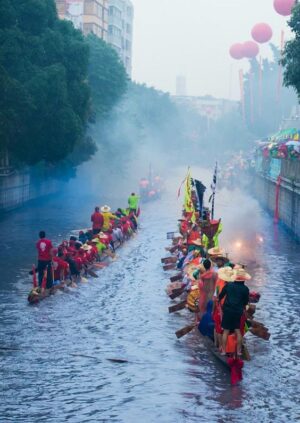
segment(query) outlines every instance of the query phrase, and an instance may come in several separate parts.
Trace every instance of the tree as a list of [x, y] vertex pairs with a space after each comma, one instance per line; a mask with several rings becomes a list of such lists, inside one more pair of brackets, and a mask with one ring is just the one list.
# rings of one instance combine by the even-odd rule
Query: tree
[[0, 9], [0, 86], [2, 95], [0, 101], [0, 127], [1, 141], [0, 148], [20, 163], [32, 165], [42, 161], [46, 163], [56, 163], [64, 159], [76, 149], [85, 144], [84, 134], [90, 106], [90, 96], [87, 78], [89, 52], [83, 36], [70, 22], [60, 21], [57, 16], [54, 0], [1, 0]]
[[273, 55], [273, 60], [264, 59], [261, 68], [259, 62], [255, 59], [250, 60], [250, 71], [245, 75], [244, 94], [245, 100], [246, 122], [249, 130], [253, 133], [255, 137], [264, 137], [277, 131], [281, 124], [284, 117], [289, 117], [291, 113], [292, 109], [296, 102], [296, 97], [291, 90], [278, 85], [280, 82], [281, 70], [279, 66], [280, 52], [275, 46], [271, 44]]
[[293, 8], [293, 12], [290, 20], [288, 24], [295, 37], [293, 40], [287, 42], [284, 49], [282, 63], [285, 67], [284, 74], [284, 83], [286, 87], [293, 87], [298, 95], [298, 99], [300, 99], [300, 3]]
[[91, 89], [92, 105], [93, 108], [98, 117], [102, 117], [110, 112], [113, 107], [120, 99], [126, 91], [128, 78], [124, 67], [116, 51], [105, 42], [97, 37], [93, 34], [89, 34], [86, 39], [90, 52], [88, 74], [89, 85]]

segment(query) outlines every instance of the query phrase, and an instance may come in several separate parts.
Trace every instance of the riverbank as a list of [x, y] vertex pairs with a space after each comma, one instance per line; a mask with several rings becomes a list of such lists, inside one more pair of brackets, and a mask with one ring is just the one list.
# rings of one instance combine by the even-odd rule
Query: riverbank
[[63, 183], [60, 181], [50, 178], [40, 178], [35, 176], [30, 170], [16, 171], [11, 169], [9, 172], [2, 172], [0, 176], [0, 213], [7, 212], [18, 208], [33, 200], [57, 193], [62, 189]]
[[291, 159], [277, 159], [273, 158], [266, 160], [257, 160], [252, 187], [253, 193], [264, 208], [274, 215], [274, 219], [280, 223], [298, 240], [300, 240], [300, 161]]

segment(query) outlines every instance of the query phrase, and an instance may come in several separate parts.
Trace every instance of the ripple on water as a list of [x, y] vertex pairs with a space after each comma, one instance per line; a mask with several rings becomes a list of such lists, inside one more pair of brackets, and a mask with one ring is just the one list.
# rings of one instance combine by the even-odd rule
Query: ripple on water
[[[299, 372], [300, 344], [299, 339], [300, 263], [298, 259], [300, 248], [283, 233], [273, 234], [273, 227], [255, 201], [237, 191], [230, 194], [232, 202], [223, 210], [218, 206], [224, 222], [224, 238], [228, 252], [233, 247], [231, 233], [235, 230], [244, 235], [238, 222], [251, 212], [252, 230], [263, 235], [266, 243], [262, 246], [251, 245], [252, 256], [249, 260], [249, 271], [254, 275], [250, 287], [262, 293], [256, 318], [269, 326], [272, 336], [268, 343], [247, 334], [249, 349], [254, 359], [244, 367], [244, 383], [231, 388], [227, 370], [211, 356], [195, 332], [178, 341], [174, 335], [175, 330], [186, 325], [192, 316], [185, 312], [168, 315], [167, 310], [169, 303], [164, 292], [169, 273], [161, 272], [160, 258], [165, 256], [166, 232], [174, 229], [180, 205], [167, 196], [162, 202], [146, 205], [141, 232], [119, 252], [119, 260], [99, 273], [99, 279], [95, 279], [75, 290], [71, 289], [61, 295], [55, 295], [34, 308], [26, 305], [27, 279], [22, 271], [16, 280], [0, 290], [1, 342], [18, 350], [0, 352], [2, 399], [0, 405], [0, 421], [17, 423], [104, 422], [141, 422], [149, 423], [216, 422], [221, 423], [247, 421], [248, 417], [257, 422], [296, 422], [299, 417]], [[80, 223], [82, 211], [75, 207], [69, 219]], [[129, 361], [123, 364], [109, 362], [107, 358], [122, 358]], [[250, 210], [235, 209], [233, 204], [247, 204]], [[220, 194], [220, 203], [224, 203], [225, 192]], [[251, 233], [244, 237], [251, 243]], [[25, 213], [24, 220], [31, 222]]]

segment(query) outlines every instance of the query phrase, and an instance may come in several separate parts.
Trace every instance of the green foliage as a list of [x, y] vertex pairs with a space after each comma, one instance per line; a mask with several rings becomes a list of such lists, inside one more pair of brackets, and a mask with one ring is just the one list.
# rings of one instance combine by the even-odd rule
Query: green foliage
[[285, 67], [284, 76], [284, 83], [286, 87], [293, 87], [298, 95], [298, 99], [300, 99], [300, 3], [294, 7], [292, 15], [290, 21], [288, 23], [295, 37], [290, 41], [286, 43], [283, 55], [282, 63]]
[[289, 117], [296, 102], [296, 98], [292, 90], [279, 86], [280, 81], [281, 71], [279, 65], [280, 51], [273, 45], [271, 45], [274, 57], [273, 62], [265, 58], [262, 63], [262, 72], [260, 66], [256, 59], [250, 60], [250, 70], [245, 76], [245, 89], [244, 93], [245, 97], [246, 122], [249, 129], [256, 137], [264, 137], [274, 132], [278, 129], [282, 122], [283, 117]]
[[92, 34], [89, 34], [86, 39], [89, 47], [90, 52], [88, 76], [90, 88], [91, 88], [92, 106], [98, 117], [101, 117], [107, 114], [119, 100], [126, 91], [128, 78], [124, 67], [116, 51], [105, 42]]
[[72, 23], [58, 20], [54, 0], [1, 0], [0, 11], [0, 84], [2, 94], [0, 101], [0, 117], [1, 151], [8, 151], [13, 158], [21, 163], [32, 165], [42, 161], [49, 163], [55, 163], [64, 159], [76, 149], [85, 146], [84, 134], [90, 105], [89, 88], [87, 84], [88, 48], [81, 33], [73, 28]]

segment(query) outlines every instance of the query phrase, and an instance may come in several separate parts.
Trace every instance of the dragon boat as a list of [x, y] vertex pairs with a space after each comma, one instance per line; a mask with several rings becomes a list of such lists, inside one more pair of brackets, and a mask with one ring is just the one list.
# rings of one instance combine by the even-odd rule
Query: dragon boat
[[[173, 303], [169, 308], [169, 314], [186, 310], [193, 316], [193, 321], [186, 326], [176, 332], [176, 337], [179, 339], [191, 332], [199, 329], [199, 338], [214, 357], [230, 371], [232, 384], [238, 383], [242, 378], [242, 369], [245, 362], [251, 359], [246, 343], [246, 334], [251, 334], [266, 341], [270, 339], [270, 333], [263, 323], [258, 322], [254, 318], [256, 306], [260, 298], [260, 293], [250, 291], [249, 301], [241, 320], [241, 333], [243, 337], [242, 350], [238, 354], [236, 334], [232, 331], [229, 335], [225, 351], [221, 351], [221, 331], [216, 332], [217, 327], [221, 328], [221, 319], [222, 309], [216, 300], [220, 291], [216, 294], [218, 283], [221, 278], [219, 272], [213, 271], [209, 276], [216, 278], [212, 284], [213, 288], [205, 299], [201, 298], [204, 294], [205, 290], [199, 288], [200, 284], [205, 285], [205, 279], [207, 272], [203, 265], [204, 257], [208, 258], [215, 268], [222, 269], [229, 269], [233, 264], [227, 254], [216, 254], [222, 250], [214, 245], [219, 240], [215, 237], [220, 231], [221, 219], [215, 221], [211, 216], [211, 210], [203, 208], [203, 197], [201, 210], [198, 209], [197, 194], [193, 189], [193, 184], [188, 180], [185, 197], [189, 199], [189, 208], [184, 207], [183, 219], [179, 219], [179, 231], [167, 234], [168, 239], [172, 238], [172, 244], [166, 248], [170, 255], [161, 259], [164, 271], [168, 272], [173, 270], [177, 271], [170, 278], [166, 291]], [[196, 240], [195, 244], [202, 248], [202, 255], [198, 250], [197, 254], [186, 251], [190, 245], [188, 245], [189, 232], [183, 222], [189, 227], [196, 224], [199, 229], [200, 237], [206, 236], [205, 247], [201, 239]], [[201, 320], [203, 316], [202, 307], [213, 301], [211, 323], [213, 327], [209, 334], [200, 334], [201, 328]], [[245, 266], [236, 264], [235, 267], [241, 272], [245, 272]], [[223, 284], [234, 281], [224, 279]], [[173, 302], [179, 298], [179, 302]]]

